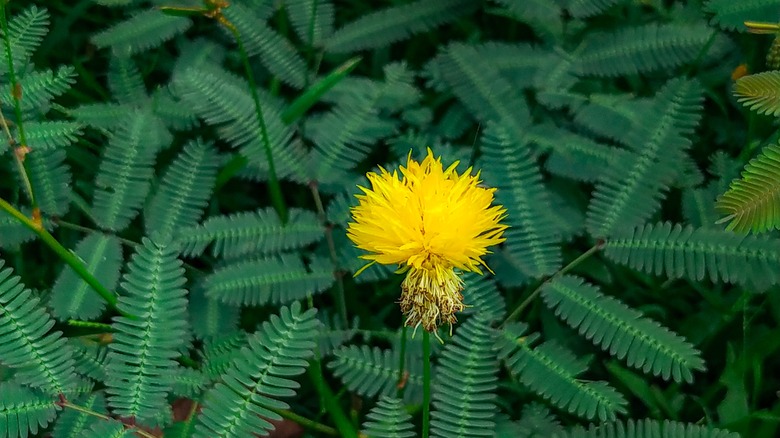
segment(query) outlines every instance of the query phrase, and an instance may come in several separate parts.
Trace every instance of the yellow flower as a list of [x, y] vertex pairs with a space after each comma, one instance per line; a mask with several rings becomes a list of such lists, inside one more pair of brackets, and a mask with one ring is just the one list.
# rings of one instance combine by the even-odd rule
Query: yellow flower
[[440, 158], [435, 157], [429, 148], [427, 156], [420, 164], [409, 156], [406, 167], [400, 166], [401, 177], [382, 168], [379, 173], [369, 172], [367, 176], [371, 184], [371, 189], [358, 186], [364, 194], [357, 196], [360, 204], [351, 209], [353, 220], [347, 227], [348, 236], [357, 247], [369, 253], [360, 257], [375, 263], [399, 266], [399, 272], [408, 274], [402, 284], [400, 307], [406, 318], [405, 324], [416, 328], [421, 324], [425, 330], [435, 333], [438, 326], [445, 322], [451, 325], [456, 322], [455, 313], [463, 310], [463, 282], [455, 269], [483, 274], [479, 266], [489, 269], [482, 259], [488, 247], [503, 242], [503, 233], [507, 226], [500, 223], [507, 211], [501, 206], [491, 206], [495, 189], [479, 187], [479, 174], [471, 176], [471, 167], [460, 176], [455, 169], [457, 161], [444, 170]]

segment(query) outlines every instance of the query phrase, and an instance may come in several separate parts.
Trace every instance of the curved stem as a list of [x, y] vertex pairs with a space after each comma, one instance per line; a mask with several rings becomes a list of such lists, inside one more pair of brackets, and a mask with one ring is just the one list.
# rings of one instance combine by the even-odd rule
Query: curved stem
[[117, 308], [117, 298], [115, 294], [102, 285], [98, 279], [90, 273], [82, 260], [73, 253], [58, 242], [42, 225], [27, 217], [2, 198], [0, 198], [0, 208], [15, 218], [32, 231], [84, 280], [88, 284], [107, 302], [109, 306], [116, 310], [121, 314], [128, 317], [134, 317]]
[[596, 244], [564, 267], [551, 276], [546, 279], [519, 305], [513, 311], [501, 324], [502, 327], [512, 320], [519, 316], [527, 306], [531, 304], [540, 294], [545, 285], [555, 279], [565, 274], [601, 249], [604, 245], [606, 241], [599, 239]]
[[422, 417], [422, 438], [429, 438], [430, 420], [431, 387], [431, 368], [430, 359], [431, 355], [430, 334], [427, 330], [423, 330], [423, 394]]
[[[61, 407], [70, 409], [108, 421], [118, 421], [110, 417], [99, 413], [78, 405], [73, 404], [67, 401], [63, 401], [57, 402]], [[147, 438], [156, 438], [156, 436], [142, 429], [123, 423], [122, 423], [126, 428], [130, 428], [137, 434], [142, 437]]]
[[29, 198], [34, 212], [38, 210], [37, 202], [35, 198], [24, 158], [29, 149], [28, 148], [22, 117], [22, 112], [20, 100], [22, 91], [21, 86], [16, 76], [10, 42], [6, 9], [7, 2], [6, 0], [0, 8], [0, 28], [5, 36], [3, 39], [9, 78], [17, 128], [19, 135], [20, 144], [17, 145], [9, 129], [4, 116], [0, 113], [0, 118], [10, 146], [14, 149], [13, 154], [25, 191]]

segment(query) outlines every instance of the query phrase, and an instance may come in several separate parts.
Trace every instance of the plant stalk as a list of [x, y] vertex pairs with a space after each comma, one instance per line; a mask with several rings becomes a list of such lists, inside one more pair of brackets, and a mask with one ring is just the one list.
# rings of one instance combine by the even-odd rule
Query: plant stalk
[[430, 420], [431, 387], [431, 366], [430, 361], [431, 355], [430, 334], [427, 330], [423, 330], [423, 393], [422, 416], [422, 438], [429, 438]]

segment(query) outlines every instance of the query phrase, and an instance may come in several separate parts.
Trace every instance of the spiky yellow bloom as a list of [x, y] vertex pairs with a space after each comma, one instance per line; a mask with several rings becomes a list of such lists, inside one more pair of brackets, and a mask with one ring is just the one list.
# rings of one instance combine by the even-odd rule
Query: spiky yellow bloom
[[492, 206], [495, 189], [479, 187], [479, 174], [471, 175], [471, 167], [460, 176], [455, 169], [458, 161], [445, 169], [429, 148], [427, 157], [419, 163], [409, 156], [406, 167], [400, 166], [400, 178], [397, 170], [391, 173], [381, 167], [379, 173], [367, 173], [372, 188], [359, 187], [364, 194], [356, 196], [360, 203], [351, 210], [353, 218], [347, 229], [348, 236], [356, 246], [368, 252], [360, 258], [387, 265], [398, 265], [400, 273], [407, 273], [402, 285], [400, 305], [406, 318], [405, 325], [416, 327], [422, 325], [425, 330], [433, 333], [443, 323], [453, 324], [456, 320], [455, 313], [463, 309], [463, 282], [455, 269], [482, 273], [480, 266], [487, 267], [481, 258], [490, 251], [486, 248], [504, 241], [503, 233], [507, 226], [500, 223], [507, 211], [501, 206]]

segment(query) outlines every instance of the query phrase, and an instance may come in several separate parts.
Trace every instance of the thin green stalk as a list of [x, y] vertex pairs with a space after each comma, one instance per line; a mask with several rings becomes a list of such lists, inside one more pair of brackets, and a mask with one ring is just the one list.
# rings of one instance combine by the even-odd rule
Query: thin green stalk
[[282, 193], [279, 181], [277, 177], [275, 166], [266, 124], [263, 116], [256, 83], [249, 63], [249, 59], [239, 32], [234, 26], [225, 26], [229, 29], [236, 39], [246, 76], [249, 83], [250, 93], [254, 103], [257, 121], [260, 127], [262, 140], [269, 168], [269, 190], [272, 202], [283, 224], [287, 222], [288, 216], [286, 205]]
[[[63, 400], [57, 403], [60, 407], [71, 409], [85, 414], [99, 418], [105, 421], [118, 421], [106, 415], [104, 415], [81, 406], [73, 404], [65, 400]], [[133, 432], [144, 438], [156, 438], [156, 436], [146, 431], [135, 426], [123, 423], [125, 427], [131, 428]]]
[[431, 356], [430, 335], [427, 330], [423, 330], [423, 393], [422, 416], [422, 438], [429, 438], [430, 420], [431, 387], [431, 367], [430, 360]]
[[345, 291], [343, 279], [333, 237], [332, 228], [328, 223], [322, 200], [316, 182], [313, 182], [309, 184], [315, 203], [318, 214], [318, 218], [325, 228], [325, 235], [333, 268], [336, 279], [336, 288], [334, 292], [339, 314], [343, 327], [348, 328], [348, 320], [345, 296]]
[[397, 396], [399, 399], [402, 398], [406, 387], [406, 383], [404, 378], [405, 372], [405, 359], [407, 343], [407, 327], [405, 324], [402, 328], [400, 343], [399, 362], [398, 384], [397, 389]]
[[329, 414], [342, 438], [358, 438], [358, 433], [352, 425], [340, 404], [325, 380], [321, 368], [321, 361], [315, 360], [310, 363], [307, 371], [311, 380], [313, 383], [317, 392], [320, 396], [322, 404]]
[[88, 284], [114, 309], [124, 316], [133, 317], [117, 308], [117, 297], [97, 280], [89, 271], [82, 261], [77, 256], [62, 245], [41, 225], [37, 224], [0, 197], [0, 208], [15, 218], [32, 231], [47, 245]]
[[11, 147], [15, 149], [12, 154], [21, 177], [24, 188], [30, 200], [33, 209], [37, 210], [37, 204], [25, 164], [23, 156], [26, 152], [27, 142], [22, 117], [21, 102], [21, 85], [18, 81], [15, 72], [12, 52], [10, 42], [6, 10], [7, 0], [5, 0], [0, 8], [0, 28], [5, 36], [3, 39], [5, 50], [7, 65], [11, 87], [11, 96], [13, 101], [17, 128], [19, 133], [20, 145], [16, 145], [5, 120], [5, 117], [0, 113], [0, 117]]
[[296, 423], [307, 429], [333, 436], [339, 436], [339, 431], [329, 426], [314, 421], [288, 410], [280, 410], [271, 408], [271, 410], [279, 415]]
[[86, 321], [71, 319], [67, 320], [67, 325], [74, 327], [94, 329], [99, 331], [102, 333], [110, 333], [114, 331], [114, 328], [109, 324], [102, 323], [90, 321]]
[[565, 274], [597, 252], [604, 246], [605, 242], [604, 240], [598, 240], [596, 244], [567, 265], [545, 280], [501, 323], [502, 327], [512, 320], [519, 316], [527, 306], [531, 304], [540, 294], [544, 285], [557, 278]]

